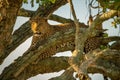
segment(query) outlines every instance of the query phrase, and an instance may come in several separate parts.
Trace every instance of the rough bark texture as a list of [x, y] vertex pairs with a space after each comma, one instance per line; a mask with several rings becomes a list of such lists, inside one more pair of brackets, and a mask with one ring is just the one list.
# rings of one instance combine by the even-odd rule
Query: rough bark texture
[[[29, 78], [37, 75], [38, 74], [48, 73], [57, 72], [63, 69], [65, 69], [69, 67], [69, 64], [67, 63], [68, 59], [68, 57], [52, 57], [38, 62], [35, 62], [28, 66], [20, 75], [21, 76], [18, 76], [16, 80], [25, 80]], [[56, 63], [56, 67], [55, 65]]]
[[[2, 18], [0, 25], [1, 23], [0, 31], [1, 29], [1, 34], [0, 32], [1, 36], [0, 35], [1, 39], [0, 48], [1, 52], [0, 57], [2, 57], [0, 61], [1, 64], [5, 58], [9, 55], [11, 51], [15, 49], [17, 46], [17, 45], [21, 45], [19, 44], [23, 42], [21, 41], [25, 41], [31, 34], [30, 29], [31, 28], [24, 28], [17, 31], [16, 34], [19, 36], [14, 37], [16, 36], [13, 36], [13, 40], [12, 39], [12, 33], [15, 22], [17, 15], [17, 14], [21, 14], [19, 13], [18, 12], [21, 6], [22, 2], [22, 0], [17, 2], [15, 2], [11, 1], [9, 5], [8, 10], [4, 10], [6, 11], [2, 13], [5, 15], [1, 16], [1, 17], [5, 17], [5, 21], [4, 18]], [[46, 7], [40, 6], [36, 12], [35, 11], [34, 15], [31, 16], [32, 18], [40, 16], [40, 17], [44, 17], [45, 18], [49, 16], [49, 14], [50, 14], [61, 6], [67, 3], [67, 1], [65, 0], [59, 0], [58, 2], [57, 0], [55, 4], [48, 5], [48, 7]], [[28, 21], [25, 25], [26, 27], [30, 27], [30, 25]], [[24, 30], [24, 29], [26, 30], [21, 32], [23, 33], [19, 33], [20, 30]], [[0, 8], [3, 9], [5, 9], [3, 8], [8, 9], [6, 8], [4, 8], [7, 6], [3, 7]], [[12, 45], [16, 44], [14, 43], [17, 43], [16, 46], [12, 46]], [[21, 37], [18, 41], [18, 38], [17, 37]], [[14, 11], [12, 12], [6, 12], [8, 11]], [[11, 45], [13, 48], [14, 49], [11, 49]], [[28, 29], [28, 33], [26, 32]], [[5, 11], [3, 10], [0, 12]], [[8, 20], [6, 19], [7, 17], [8, 19]], [[7, 48], [8, 50], [8, 51], [6, 50]], [[3, 3], [5, 3], [4, 1]], [[29, 32], [30, 34], [28, 34]], [[13, 42], [12, 44], [12, 40]], [[5, 26], [7, 27], [4, 27]], [[8, 39], [9, 38], [11, 39]], [[22, 40], [21, 39], [22, 37]], [[7, 41], [8, 40], [10, 41]]]
[[2, 63], [5, 57], [4, 57], [6, 49], [6, 48], [12, 41], [12, 33], [13, 29], [17, 16], [18, 11], [21, 6], [22, 2], [22, 0], [17, 0], [13, 1], [9, 0], [6, 2], [6, 0], [1, 1], [2, 4], [0, 8], [0, 15], [1, 13], [0, 18], [1, 18], [0, 21], [0, 65]]
[[104, 75], [109, 77], [113, 80], [119, 80], [120, 78], [119, 74], [120, 76], [120, 67], [119, 69], [120, 65], [120, 59], [119, 55], [120, 57], [120, 52], [116, 50], [112, 50], [106, 49], [107, 50], [99, 51], [101, 50], [97, 50], [93, 52], [92, 52], [89, 54], [85, 56], [86, 61], [82, 63], [82, 65], [80, 67], [82, 70], [84, 66], [84, 69], [87, 69], [87, 71], [93, 73], [97, 73], [98, 72], [103, 74]]

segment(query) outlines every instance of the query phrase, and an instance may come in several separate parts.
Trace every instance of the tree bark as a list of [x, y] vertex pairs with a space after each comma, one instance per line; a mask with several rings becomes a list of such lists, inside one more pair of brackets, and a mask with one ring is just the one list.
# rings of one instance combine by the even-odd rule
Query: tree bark
[[68, 57], [50, 57], [52, 58], [48, 58], [44, 60], [36, 62], [33, 63], [26, 68], [25, 69], [17, 78], [16, 80], [25, 80], [31, 77], [35, 76], [39, 74], [48, 73], [57, 72], [64, 69], [67, 69], [69, 65], [67, 61], [68, 61]]
[[[0, 53], [1, 51], [0, 55], [1, 59], [0, 57], [0, 65], [4, 60], [8, 55], [9, 55], [11, 51], [15, 49], [18, 45], [28, 38], [31, 34], [30, 28], [26, 28], [26, 30], [19, 34], [19, 32], [16, 34], [20, 35], [16, 37], [17, 36], [12, 36], [13, 26], [14, 28], [13, 24], [15, 24], [15, 20], [16, 20], [18, 14], [21, 14], [19, 13], [18, 12], [21, 6], [22, 2], [22, 0], [18, 1], [17, 3], [17, 1], [13, 2], [14, 1], [10, 2], [9, 1], [9, 6], [7, 9], [5, 5], [5, 8], [4, 6], [0, 8], [2, 9], [1, 12], [4, 11], [3, 14], [7, 14], [0, 17], [4, 17], [1, 21], [0, 26], [1, 24], [1, 31], [0, 36], [1, 34], [0, 39], [1, 37], [0, 43], [1, 41], [0, 46]], [[36, 11], [34, 15], [31, 16], [31, 18], [38, 17], [38, 16], [42, 17], [44, 16], [46, 18], [53, 12], [61, 6], [66, 4], [68, 2], [65, 0], [59, 0], [54, 4], [49, 5], [46, 7], [40, 6], [37, 11]], [[24, 38], [25, 36], [26, 34], [26, 37], [25, 39], [21, 40], [20, 38], [18, 41], [18, 37]], [[30, 26], [29, 22], [25, 24], [27, 25], [26, 27]], [[16, 46], [13, 47], [12, 45], [16, 44], [14, 43], [17, 43]], [[30, 33], [28, 36], [26, 31], [28, 30], [28, 33]], [[22, 35], [25, 34], [24, 36]], [[5, 26], [7, 27], [4, 27]], [[12, 47], [14, 48], [11, 48]]]
[[6, 48], [12, 41], [12, 33], [13, 29], [17, 16], [18, 11], [22, 4], [22, 0], [18, 0], [14, 1], [14, 2], [9, 0], [7, 3], [6, 0], [5, 0], [1, 2], [3, 2], [3, 4], [0, 8], [0, 12], [1, 16], [0, 17], [1, 17], [0, 24], [0, 65], [2, 63], [5, 57], [4, 58]]
[[65, 72], [60, 76], [49, 79], [50, 80], [76, 80], [73, 76], [74, 69], [73, 71], [72, 67], [68, 67], [70, 68], [67, 68]]

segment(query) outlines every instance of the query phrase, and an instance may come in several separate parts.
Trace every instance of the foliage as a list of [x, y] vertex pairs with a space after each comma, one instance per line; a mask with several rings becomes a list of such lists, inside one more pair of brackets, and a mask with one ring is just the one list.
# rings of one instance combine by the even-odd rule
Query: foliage
[[103, 36], [104, 37], [108, 37], [108, 33], [104, 33]]
[[[55, 0], [31, 0], [31, 4], [32, 8], [34, 5], [34, 1], [39, 4], [45, 6], [52, 3], [53, 4], [57, 1]], [[23, 4], [24, 3], [28, 4], [28, 0], [23, 0]]]
[[23, 0], [23, 3], [27, 3], [28, 5], [28, 0]]
[[100, 49], [103, 50], [108, 48], [108, 46], [102, 45], [100, 45]]
[[113, 27], [117, 28], [118, 26], [119, 24], [120, 26], [120, 17], [115, 17], [114, 19], [113, 17], [113, 22], [111, 22], [112, 26]]
[[55, 3], [56, 0], [41, 0], [41, 5], [45, 6], [52, 3], [52, 4]]

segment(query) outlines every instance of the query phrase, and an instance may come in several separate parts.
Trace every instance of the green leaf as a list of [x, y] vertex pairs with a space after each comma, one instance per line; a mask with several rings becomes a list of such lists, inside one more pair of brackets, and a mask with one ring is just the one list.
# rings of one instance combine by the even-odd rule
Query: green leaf
[[115, 2], [119, 2], [120, 0], [114, 0]]
[[36, 3], [39, 3], [41, 1], [37, 0], [36, 1]]
[[104, 45], [100, 45], [100, 49], [103, 50], [107, 48], [108, 47]]
[[28, 0], [23, 0], [23, 3], [27, 3], [28, 5]]
[[108, 33], [104, 33], [103, 36], [104, 37], [108, 37]]
[[55, 0], [48, 0], [52, 3], [55, 3], [57, 1]]

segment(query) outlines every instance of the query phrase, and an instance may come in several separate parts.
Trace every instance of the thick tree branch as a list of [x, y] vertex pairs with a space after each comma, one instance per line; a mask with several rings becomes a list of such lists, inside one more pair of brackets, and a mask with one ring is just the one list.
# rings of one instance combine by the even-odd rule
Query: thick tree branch
[[[119, 69], [120, 65], [120, 51], [112, 50], [108, 49], [104, 50], [97, 50], [99, 49], [95, 50], [91, 52], [90, 52], [87, 54], [85, 54], [83, 63], [81, 63], [80, 67], [81, 71], [84, 71], [82, 72], [87, 71], [89, 73], [100, 73], [104, 75], [105, 76], [109, 77], [113, 80], [119, 80], [120, 78], [120, 67]], [[65, 72], [60, 76], [52, 79], [51, 80], [63, 79], [61, 80], [69, 80], [69, 79], [65, 73], [70, 73], [67, 71]], [[66, 78], [64, 79], [61, 77], [65, 76]], [[73, 70], [72, 68], [71, 70]]]
[[[13, 34], [12, 38], [13, 40], [12, 40], [12, 43], [7, 47], [7, 49], [6, 48], [5, 55], [3, 56], [4, 58], [7, 57], [14, 49], [16, 49], [21, 43], [23, 43], [24, 41], [27, 40], [30, 36], [32, 36], [32, 32], [30, 27], [30, 22], [29, 21], [25, 23], [18, 29]], [[52, 20], [59, 21], [59, 22], [62, 22], [65, 21], [65, 22], [70, 22], [66, 19], [59, 16], [56, 17], [56, 15], [54, 16], [54, 15], [50, 15], [53, 16], [54, 18], [51, 18]], [[84, 23], [79, 23], [79, 25], [81, 25], [81, 26], [86, 28], [87, 26]], [[71, 26], [71, 24], [73, 24], [73, 23], [70, 23], [70, 26]], [[63, 20], [63, 21], [60, 21], [60, 20]], [[56, 18], [55, 17], [56, 17]], [[68, 25], [69, 26], [69, 25]]]
[[[11, 24], [10, 25], [8, 23], [10, 23], [10, 22], [7, 23], [6, 21], [8, 27], [10, 28], [9, 30], [11, 30], [10, 33], [8, 33], [9, 31], [8, 30], [0, 29], [3, 30], [3, 33], [1, 34], [1, 36], [0, 36], [2, 39], [1, 39], [0, 43], [1, 42], [0, 45], [1, 46], [0, 49], [1, 51], [0, 52], [2, 53], [0, 55], [1, 58], [0, 58], [0, 63], [2, 63], [4, 60], [10, 54], [10, 52], [8, 52], [14, 50], [19, 44], [22, 43], [22, 41], [24, 41], [25, 39], [23, 39], [21, 40], [21, 38], [20, 39], [16, 39], [16, 38], [19, 38], [21, 36], [22, 38], [24, 38], [25, 36], [23, 36], [23, 34], [26, 34], [26, 29], [25, 32], [24, 31], [22, 31], [22, 34], [19, 34], [17, 33], [17, 35], [21, 35], [16, 37], [16, 36], [13, 36], [14, 39], [12, 40], [11, 36], [12, 37], [12, 30], [14, 30], [12, 29], [13, 28], [13, 24], [14, 24], [12, 18], [10, 18], [11, 20], [8, 21], [11, 21], [12, 24], [12, 27], [11, 28], [9, 27]], [[54, 4], [47, 5], [46, 7], [45, 6], [43, 7], [43, 6], [40, 6], [37, 11], [35, 12], [35, 14], [32, 16], [32, 18], [36, 17], [37, 16], [43, 17], [44, 16], [44, 17], [48, 17], [49, 15], [52, 14], [52, 12], [59, 8], [59, 7], [67, 3], [67, 1], [66, 0], [58, 0], [58, 1], [56, 1]], [[17, 41], [20, 41], [20, 42], [18, 42], [18, 44], [15, 47], [13, 47], [13, 49], [11, 49], [12, 45], [14, 45]], [[14, 8], [14, 9], [10, 10], [10, 11], [18, 11], [19, 10]], [[27, 26], [31, 27], [29, 25], [30, 25], [29, 22], [26, 23]], [[13, 4], [11, 4], [11, 6], [17, 6], [18, 7], [18, 5], [14, 5], [14, 3]], [[5, 36], [4, 34], [6, 34], [7, 33], [8, 37], [6, 36], [6, 37], [3, 37], [3, 36]], [[14, 17], [13, 15], [17, 16], [17, 14], [12, 14], [12, 15], [10, 14], [12, 16]], [[29, 33], [30, 32], [31, 33], [31, 31], [29, 30], [30, 28], [27, 29]], [[31, 34], [30, 34], [26, 36], [28, 38]], [[17, 13], [17, 12], [12, 12], [12, 13]], [[6, 42], [6, 40], [11, 40]], [[10, 39], [6, 39], [6, 38], [10, 38]], [[13, 40], [15, 40], [15, 42]], [[11, 43], [13, 41], [13, 43]], [[5, 51], [3, 51], [4, 49]], [[20, 2], [20, 1], [17, 1]], [[3, 28], [4, 28], [4, 25]], [[17, 19], [15, 18], [15, 19]], [[3, 25], [3, 23], [2, 24]], [[7, 50], [9, 50], [7, 51]], [[21, 2], [22, 3], [22, 2]], [[20, 6], [20, 5], [19, 5]], [[9, 12], [8, 12], [9, 13]], [[11, 20], [12, 20], [12, 21]], [[8, 25], [9, 25], [9, 26]], [[21, 30], [21, 29], [20, 29]], [[7, 31], [7, 32], [6, 32]], [[2, 34], [3, 34], [3, 35]], [[16, 34], [15, 35], [16, 35]], [[3, 38], [2, 38], [3, 37]], [[4, 38], [4, 39], [3, 39]], [[21, 41], [20, 40], [21, 40]], [[4, 42], [3, 42], [4, 41]], [[9, 48], [10, 48], [10, 49]], [[6, 50], [5, 49], [6, 49]]]
[[77, 80], [73, 77], [74, 69], [73, 71], [72, 67], [68, 67], [70, 68], [66, 69], [64, 73], [60, 76], [49, 79], [50, 80]]
[[[21, 26], [21, 27], [14, 32], [12, 38], [13, 39], [11, 44], [6, 48], [5, 55], [2, 57], [5, 58], [15, 49], [22, 43], [26, 40], [31, 36], [32, 36], [32, 31], [31, 30], [29, 21], [25, 23]], [[67, 20], [67, 19], [57, 16], [57, 18], [53, 17], [55, 18], [50, 18], [53, 20], [61, 22], [60, 21], [58, 21], [62, 19], [63, 21], [63, 18], [65, 22], [70, 22], [65, 20]], [[81, 23], [78, 23], [83, 27], [87, 27], [85, 24]], [[65, 48], [60, 51], [66, 51], [66, 50], [66, 49], [66, 48]], [[72, 22], [70, 25], [73, 24]], [[68, 51], [69, 50], [71, 49], [67, 49]], [[53, 14], [53, 16], [54, 16], [54, 15]], [[57, 19], [58, 19], [58, 20], [57, 20]]]
[[[51, 20], [62, 23], [73, 23], [74, 21], [70, 19], [67, 19], [63, 17], [53, 14], [51, 14], [48, 18], [48, 20]], [[33, 14], [37, 11], [33, 11], [22, 9], [20, 9], [18, 15], [18, 16], [31, 17], [33, 15], [35, 15]], [[87, 26], [83, 23], [79, 22], [79, 24], [83, 24], [83, 27], [89, 27]]]
[[[73, 53], [73, 57], [71, 58], [69, 62], [70, 62], [70, 63], [77, 72], [80, 72], [78, 73], [79, 75], [82, 74], [86, 75], [86, 78], [89, 78], [87, 74], [87, 71], [80, 71], [83, 69], [79, 70], [79, 69], [77, 60], [80, 59], [82, 59], [82, 55], [79, 55], [83, 53], [84, 45], [85, 42], [88, 37], [91, 37], [96, 35], [95, 27], [100, 24], [104, 21], [116, 15], [117, 13], [117, 11], [116, 10], [112, 10], [104, 14], [102, 14], [102, 15], [97, 17], [90, 26], [85, 33], [82, 33], [79, 37], [78, 35], [80, 34], [77, 34], [78, 33], [80, 32], [78, 30], [77, 32], [77, 27], [76, 28], [77, 39], [76, 37], [76, 39], [78, 42], [80, 37], [81, 41], [77, 44], [81, 44], [79, 45], [81, 46], [77, 45], [76, 49], [80, 50], [79, 51], [78, 53], [78, 51], [74, 51]], [[69, 1], [71, 8], [72, 12], [73, 10], [73, 14], [76, 25], [77, 26], [80, 26], [77, 24], [77, 21], [74, 10], [72, 6], [73, 6], [71, 0], [69, 0]]]
[[114, 10], [111, 10], [103, 14], [96, 17], [89, 28], [88, 27], [87, 33], [86, 31], [87, 36], [91, 37], [96, 35], [97, 31], [95, 29], [96, 26], [101, 24], [105, 21], [109, 19], [114, 17], [115, 16], [116, 16], [118, 11]]
[[27, 10], [22, 8], [20, 9], [19, 10], [17, 16], [30, 17], [33, 15], [34, 15], [34, 14], [36, 11]]
[[102, 41], [103, 44], [108, 43], [114, 41], [120, 41], [120, 37], [118, 36], [112, 36], [110, 37], [104, 38]]
[[85, 69], [90, 73], [102, 73], [104, 75], [109, 77], [113, 80], [119, 80], [120, 78], [119, 74], [120, 76], [120, 52], [115, 50], [111, 50], [107, 49], [109, 50], [102, 50], [104, 51], [97, 50], [90, 53], [86, 55], [85, 54], [85, 59], [86, 59], [80, 66], [81, 69], [83, 70], [83, 66], [85, 71]]
[[40, 61], [36, 62], [38, 63], [35, 62], [29, 65], [20, 75], [20, 76], [17, 77], [17, 80], [25, 80], [29, 78], [37, 75], [40, 74], [46, 73], [57, 72], [64, 69], [67, 69], [69, 65], [68, 62], [68, 57], [50, 57], [52, 58], [48, 58], [44, 60]]
[[[62, 23], [69, 23], [74, 24], [74, 21], [70, 19], [67, 19], [63, 17], [53, 14], [51, 15], [50, 15], [48, 19], [51, 20]], [[79, 22], [78, 21], [79, 25], [81, 25], [82, 28], [88, 28], [88, 25], [83, 24], [85, 23]]]
[[31, 35], [32, 37], [32, 32], [30, 27], [30, 23], [28, 22], [25, 23], [17, 30], [13, 33], [12, 38], [12, 43], [9, 45], [8, 46], [5, 51], [5, 55], [2, 57], [5, 58], [14, 50], [22, 43], [27, 40]]
[[[96, 32], [95, 28], [98, 24], [99, 25], [106, 20], [111, 18], [115, 16], [117, 12], [116, 10], [112, 10], [108, 12], [101, 15], [97, 17], [96, 18], [92, 23], [85, 33], [82, 35], [86, 36], [83, 38], [88, 37], [86, 38], [90, 37], [95, 36], [97, 32]], [[88, 70], [84, 67], [81, 67], [81, 71], [80, 69], [81, 74], [84, 74], [86, 79], [87, 77], [88, 79], [87, 71]], [[84, 42], [84, 41], [83, 40], [83, 42]]]
[[40, 7], [39, 7], [37, 11], [33, 17], [34, 18], [36, 16], [47, 18], [56, 10], [61, 6], [66, 4], [68, 2], [65, 0], [56, 0], [54, 4], [49, 4], [45, 6], [40, 5], [42, 6]]
[[36, 16], [45, 17], [49, 17], [47, 16], [51, 14], [61, 6], [66, 4], [67, 2], [67, 0], [56, 0], [54, 4], [49, 4], [45, 6], [40, 5], [40, 6], [37, 10], [37, 11], [26, 10], [22, 8], [20, 9], [17, 15], [20, 16], [28, 17], [32, 17], [34, 14], [34, 18]]
[[56, 21], [62, 23], [69, 23], [73, 22], [73, 20], [64, 18], [60, 16], [53, 14], [51, 15], [50, 15], [48, 19], [51, 20]]
[[[51, 47], [56, 45], [59, 44], [65, 43], [66, 41], [66, 43], [70, 41], [72, 45], [72, 43], [74, 43], [74, 36], [75, 30], [71, 29], [69, 29], [66, 33], [65, 31], [63, 35], [63, 32], [59, 32], [54, 35], [50, 38], [47, 39], [49, 40], [44, 40], [44, 41], [39, 43], [36, 47], [36, 48], [29, 50], [27, 50], [29, 51], [24, 54], [27, 54], [22, 56], [24, 57], [21, 57], [14, 62], [16, 63], [14, 63], [7, 68], [6, 67], [5, 72], [1, 75], [2, 77], [5, 73], [5, 78], [7, 77], [6, 75], [7, 73], [9, 78], [13, 76], [11, 75], [9, 77], [9, 74], [12, 74], [15, 73], [20, 70], [22, 72], [20, 69], [25, 70], [23, 69], [27, 68], [27, 66], [35, 61], [38, 61], [39, 62], [42, 58], [39, 57], [38, 54], [41, 55], [47, 52], [44, 51], [49, 51], [49, 48], [51, 48]], [[68, 49], [68, 51], [71, 47], [72, 46], [65, 45], [63, 44], [62, 47], [63, 45], [63, 49]], [[11, 70], [15, 67], [17, 69], [13, 70]], [[4, 80], [4, 78], [0, 77], [0, 78]], [[61, 48], [60, 50], [58, 49], [56, 50], [61, 51]], [[73, 45], [73, 50], [74, 48], [74, 44]], [[53, 53], [49, 54], [52, 55], [53, 55]], [[22, 63], [21, 65], [21, 61], [22, 59]], [[49, 47], [46, 47], [47, 46], [49, 45]], [[64, 41], [63, 39], [64, 37]]]
[[[16, 15], [18, 11], [21, 6], [22, 2], [22, 0], [8, 1], [8, 2], [7, 4], [5, 0], [2, 0], [1, 3], [3, 3], [1, 7], [0, 8], [0, 64], [3, 62], [4, 58], [3, 56], [5, 55], [5, 50], [7, 46], [11, 43], [12, 39], [12, 32], [17, 16], [18, 15]], [[9, 6], [8, 4], [9, 2]]]
[[[55, 46], [57, 44], [61, 44], [61, 41], [63, 43], [64, 42], [68, 42], [68, 38], [71, 42], [71, 40], [72, 36], [75, 36], [70, 34], [74, 33], [73, 32], [73, 30], [69, 29], [68, 32], [63, 33], [62, 31], [61, 33], [59, 32], [57, 33], [47, 40], [45, 40], [37, 44], [34, 48], [30, 49], [26, 52], [24, 53], [27, 55], [22, 55], [24, 56], [16, 60], [16, 62], [10, 65], [8, 69], [7, 67], [5, 70], [5, 72], [3, 72], [3, 73], [0, 77], [0, 79], [4, 79], [2, 80], [7, 79], [8, 79], [14, 76], [15, 77], [19, 76], [20, 73], [29, 65], [36, 60], [39, 59], [41, 60], [43, 58], [39, 58], [40, 55], [44, 54], [44, 51], [49, 51], [49, 48], [51, 48]], [[12, 70], [15, 66], [16, 68], [16, 69], [11, 71], [11, 68]], [[68, 36], [65, 35], [72, 35], [70, 36], [69, 37], [69, 39]], [[7, 71], [7, 75], [6, 73]]]
[[110, 46], [111, 50], [112, 49], [120, 50], [120, 38], [119, 41], [117, 41]]
[[[13, 38], [12, 36], [13, 40], [12, 43], [7, 47], [4, 57], [8, 56], [11, 52], [15, 49], [22, 43], [26, 40], [31, 36], [32, 36], [32, 32], [30, 27], [30, 23], [28, 22], [25, 23], [18, 29], [13, 33]], [[88, 27], [82, 23], [78, 23], [83, 27]], [[72, 23], [73, 24], [72, 22], [70, 25], [70, 27]], [[55, 20], [57, 20], [56, 18]], [[65, 18], [64, 20], [66, 20]], [[52, 20], [53, 20], [53, 19], [52, 18]], [[68, 26], [69, 26], [69, 25], [68, 24]]]
[[[74, 20], [74, 22], [76, 26], [76, 32], [75, 32], [75, 49], [74, 52], [72, 53], [72, 57], [70, 58], [69, 62], [71, 66], [73, 67], [74, 70], [80, 75], [81, 73], [79, 69], [79, 64], [80, 64], [80, 62], [82, 62], [83, 59], [84, 45], [86, 40], [87, 40], [87, 36], [86, 35], [83, 35], [82, 31], [80, 35], [80, 29], [79, 28], [80, 28], [80, 26], [78, 22], [78, 20], [76, 16], [76, 14], [73, 6], [72, 0], [68, 0], [68, 2], [70, 4], [70, 6]], [[81, 80], [82, 79], [81, 76], [79, 76]], [[84, 39], [83, 36], [86, 36]], [[89, 77], [87, 77], [88, 79]], [[86, 34], [86, 31], [85, 34]], [[82, 36], [83, 35], [83, 36]], [[86, 74], [87, 75], [87, 74]]]
[[[20, 75], [21, 73], [28, 65], [37, 60], [38, 61], [42, 59], [42, 54], [45, 55], [43, 54], [47, 52], [44, 51], [50, 51], [49, 48], [51, 48], [51, 50], [53, 45], [53, 49], [58, 43], [59, 44], [63, 47], [60, 47], [64, 49], [58, 49], [55, 51], [70, 50], [72, 48], [73, 51], [74, 49], [74, 43], [73, 45], [74, 41], [74, 36], [75, 30], [74, 28], [72, 29], [67, 30], [67, 32], [63, 32], [62, 30], [62, 32], [58, 32], [51, 37], [46, 40], [39, 42], [37, 46], [36, 44], [36, 47], [28, 50], [25, 54], [27, 54], [22, 56], [24, 57], [19, 57], [21, 58], [17, 59], [15, 63], [10, 65], [6, 70], [5, 68], [5, 72], [3, 72], [2, 76], [5, 74], [5, 76], [6, 76], [6, 72], [8, 74], [8, 78], [9, 78], [13, 76], [11, 75], [9, 74], [17, 73], [17, 70]], [[52, 54], [52, 51], [50, 55], [49, 53], [49, 56], [54, 54], [57, 52], [53, 52]], [[11, 70], [15, 67], [17, 67], [17, 69], [15, 70]], [[61, 44], [63, 43], [68, 43], [66, 44]], [[21, 61], [22, 59], [22, 65], [21, 63], [20, 59]], [[4, 80], [2, 77], [1, 78], [2, 79]], [[70, 41], [70, 46], [69, 44]], [[7, 78], [7, 77], [4, 77], [6, 78]]]

